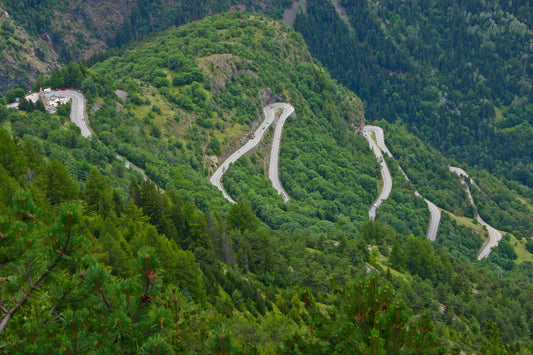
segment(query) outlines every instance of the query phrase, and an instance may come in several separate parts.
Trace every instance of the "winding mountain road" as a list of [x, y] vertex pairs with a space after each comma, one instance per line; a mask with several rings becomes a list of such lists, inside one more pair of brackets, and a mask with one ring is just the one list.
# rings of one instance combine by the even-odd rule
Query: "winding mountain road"
[[[265, 118], [250, 140], [242, 147], [227, 158], [215, 172], [209, 181], [218, 188], [226, 199], [232, 203], [236, 203], [224, 189], [221, 182], [223, 176], [229, 166], [241, 157], [259, 145], [268, 128], [275, 123], [275, 128], [271, 152], [269, 170], [269, 177], [274, 187], [283, 198], [285, 202], [289, 201], [289, 197], [283, 187], [279, 179], [279, 151], [283, 127], [286, 120], [294, 111], [294, 107], [286, 103], [276, 103], [263, 107]], [[364, 127], [363, 133], [381, 166], [381, 173], [383, 180], [383, 187], [380, 194], [369, 210], [369, 218], [375, 221], [376, 210], [389, 196], [392, 190], [392, 177], [383, 156], [383, 152], [393, 158], [392, 154], [388, 149], [385, 143], [383, 129], [377, 126], [368, 125]], [[82, 93], [72, 90], [66, 90], [46, 93], [47, 99], [52, 96], [61, 97], [68, 97], [72, 99], [70, 119], [80, 128], [83, 137], [89, 138], [92, 134], [85, 115], [86, 105], [85, 97]], [[497, 246], [502, 237], [502, 233], [487, 223], [477, 213], [476, 217], [479, 223], [487, 228], [489, 237], [478, 253], [478, 260], [489, 256], [493, 247]], [[428, 239], [435, 241], [441, 217], [440, 209], [432, 202], [424, 198], [431, 214], [427, 235]], [[116, 158], [123, 161], [127, 169], [131, 168], [139, 172], [145, 180], [148, 179], [144, 171], [118, 154]], [[462, 168], [450, 167], [450, 171], [469, 179], [470, 183], [475, 185], [475, 183]], [[466, 189], [471, 203], [475, 205], [469, 188], [465, 181], [461, 179]], [[281, 110], [281, 114], [276, 122], [276, 113]], [[401, 167], [400, 168], [407, 181], [409, 179]], [[419, 192], [415, 191], [416, 196], [422, 197]], [[373, 139], [372, 134], [377, 138]]]
[[235, 162], [247, 153], [258, 146], [267, 130], [276, 120], [275, 114], [281, 110], [281, 115], [277, 122], [272, 145], [269, 172], [269, 177], [272, 182], [273, 186], [284, 199], [286, 203], [289, 199], [279, 180], [278, 164], [279, 150], [283, 125], [287, 117], [294, 112], [294, 107], [286, 103], [276, 103], [264, 107], [263, 110], [265, 118], [253, 135], [242, 147], [228, 157], [217, 169], [210, 179], [211, 184], [215, 186], [222, 192], [224, 197], [231, 203], [236, 203], [224, 189], [221, 181], [224, 174], [231, 164]]
[[[83, 137], [88, 138], [92, 136], [92, 133], [85, 115], [86, 105], [86, 101], [83, 93], [73, 90], [63, 90], [59, 91], [55, 91], [45, 94], [47, 98], [56, 97], [67, 97], [71, 99], [71, 107], [70, 120], [80, 128], [81, 134]], [[160, 187], [146, 175], [143, 170], [122, 156], [117, 154], [116, 157], [118, 160], [123, 161], [124, 165], [127, 169], [132, 169], [138, 172], [144, 180], [151, 180], [158, 188]]]
[[439, 226], [441, 217], [441, 212], [439, 208], [432, 202], [425, 198], [424, 199], [424, 200], [428, 206], [431, 216], [427, 233], [427, 238], [432, 241], [435, 241], [436, 239]]
[[[392, 178], [387, 165], [383, 157], [383, 153], [385, 153], [392, 158], [392, 154], [388, 149], [385, 143], [383, 128], [377, 126], [368, 125], [363, 128], [363, 133], [376, 157], [380, 163], [381, 167], [381, 173], [383, 180], [383, 187], [380, 194], [369, 210], [369, 217], [371, 220], [375, 220], [376, 212], [377, 209], [385, 199], [387, 199], [391, 192], [392, 188]], [[441, 217], [440, 209], [433, 203], [425, 198], [424, 198], [431, 215], [427, 233], [427, 239], [433, 241], [436, 239]], [[408, 177], [400, 166], [400, 170], [407, 181], [410, 181]], [[417, 191], [415, 191], [415, 195], [419, 197], [424, 197]], [[376, 140], [373, 139], [372, 134], [375, 135]]]
[[[499, 242], [502, 238], [502, 233], [487, 223], [480, 217], [479, 213], [476, 213], [476, 218], [481, 225], [486, 227], [488, 233], [488, 237], [478, 253], [477, 260], [481, 260], [481, 259], [489, 256], [492, 249], [493, 248], [498, 245]], [[456, 167], [449, 166], [449, 170], [454, 173], [461, 177], [461, 182], [465, 187], [470, 201], [473, 206], [475, 206], [475, 204], [468, 185], [465, 181], [467, 178], [471, 184], [475, 185], [475, 183], [463, 169]]]
[[55, 91], [48, 93], [46, 93], [46, 97], [49, 98], [53, 96], [60, 97], [66, 97], [71, 98], [71, 112], [70, 117], [71, 121], [75, 123], [79, 127], [81, 131], [81, 135], [86, 138], [89, 138], [92, 134], [85, 116], [85, 109], [86, 105], [85, 98], [83, 94], [74, 90], [66, 90], [62, 91]]
[[[119, 160], [124, 162], [124, 166], [128, 169], [130, 169], [134, 170], [140, 174], [145, 181], [150, 180], [152, 183], [153, 181], [152, 180], [148, 178], [148, 177], [142, 169], [129, 161], [124, 157], [118, 154], [116, 154], [116, 158]], [[159, 189], [161, 189], [158, 185], [154, 183]]]

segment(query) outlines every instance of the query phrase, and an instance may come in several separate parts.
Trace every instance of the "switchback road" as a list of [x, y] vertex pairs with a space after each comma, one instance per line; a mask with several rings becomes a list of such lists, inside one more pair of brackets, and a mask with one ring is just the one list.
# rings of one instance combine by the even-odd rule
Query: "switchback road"
[[[489, 256], [492, 249], [497, 246], [502, 237], [502, 233], [487, 223], [480, 217], [479, 213], [477, 213], [476, 218], [481, 225], [486, 227], [488, 233], [488, 237], [478, 253], [477, 259], [480, 260], [484, 258]], [[463, 169], [449, 166], [449, 170], [454, 173], [455, 173], [461, 177], [461, 182], [465, 187], [470, 201], [473, 206], [475, 206], [475, 204], [468, 185], [465, 181], [467, 178], [471, 184], [475, 185], [475, 183]]]
[[275, 115], [276, 112], [282, 111], [277, 123], [272, 146], [270, 162], [269, 175], [274, 187], [286, 202], [289, 199], [279, 181], [278, 165], [279, 149], [283, 125], [287, 117], [295, 111], [292, 105], [284, 103], [276, 103], [264, 107], [263, 110], [265, 118], [259, 127], [246, 143], [239, 149], [228, 157], [217, 169], [210, 179], [211, 184], [215, 186], [222, 192], [224, 197], [231, 203], [236, 203], [224, 189], [221, 181], [224, 174], [231, 164], [235, 162], [244, 155], [253, 149], [257, 147], [268, 129], [274, 122], [276, 118]]
[[[368, 141], [370, 146], [381, 166], [381, 173], [383, 180], [383, 187], [381, 192], [377, 199], [373, 204], [369, 211], [369, 217], [371, 220], [375, 220], [376, 211], [382, 202], [389, 196], [392, 189], [392, 178], [386, 162], [384, 161], [382, 152], [386, 153], [389, 157], [393, 157], [391, 152], [388, 149], [385, 143], [383, 128], [376, 126], [368, 125], [364, 127], [363, 134]], [[425, 201], [429, 208], [431, 217], [430, 220], [427, 233], [427, 238], [432, 241], [436, 239], [441, 217], [440, 209], [432, 202], [424, 198]], [[400, 169], [406, 180], [410, 180], [401, 167], [400, 166]], [[423, 198], [419, 192], [415, 190], [415, 195]], [[375, 136], [376, 140], [373, 139], [372, 132]]]
[[[236, 203], [223, 188], [221, 180], [229, 165], [257, 146], [270, 126], [276, 121], [275, 113], [281, 110], [281, 114], [276, 123], [272, 145], [269, 169], [269, 177], [274, 187], [287, 203], [289, 198], [282, 186], [279, 177], [279, 150], [284, 122], [294, 111], [294, 106], [284, 103], [274, 103], [263, 108], [265, 119], [246, 144], [227, 158], [211, 177], [210, 182], [220, 190], [228, 201]], [[383, 156], [383, 151], [391, 157], [393, 156], [386, 146], [382, 127], [367, 125], [364, 129], [363, 133], [380, 164], [383, 181], [383, 187], [380, 194], [368, 212], [371, 220], [375, 219], [376, 211], [383, 201], [388, 198], [392, 190], [392, 177]], [[85, 116], [86, 102], [83, 94], [73, 90], [63, 90], [45, 94], [48, 98], [52, 96], [61, 97], [68, 97], [72, 99], [70, 119], [80, 128], [83, 137], [89, 138], [92, 134]], [[487, 223], [477, 214], [478, 222], [487, 228], [489, 237], [478, 254], [478, 260], [488, 256], [492, 248], [497, 245], [502, 236], [500, 232]], [[435, 240], [436, 238], [441, 216], [439, 208], [429, 200], [425, 199], [431, 214], [431, 218], [427, 234], [428, 239]], [[142, 170], [122, 157], [117, 155], [118, 160], [123, 160], [126, 167], [134, 169], [140, 173], [146, 181], [147, 177]], [[471, 184], [475, 184], [464, 170], [456, 167], [450, 167], [450, 171], [469, 179]], [[474, 204], [468, 185], [462, 180], [472, 204]], [[373, 132], [377, 140], [374, 140], [372, 136]], [[407, 176], [402, 170], [405, 177], [409, 181]], [[416, 191], [417, 196], [422, 196]]]
[[269, 177], [272, 183], [278, 194], [282, 196], [285, 202], [289, 202], [289, 197], [284, 189], [281, 184], [279, 177], [279, 152], [282, 132], [285, 121], [294, 111], [294, 106], [287, 104], [281, 103], [279, 104], [275, 104], [270, 110], [277, 109], [281, 109], [282, 113], [277, 122], [275, 127], [271, 150], [270, 162], [269, 169]]
[[439, 226], [441, 217], [441, 212], [439, 208], [433, 203], [427, 199], [425, 197], [424, 199], [430, 211], [431, 216], [429, 225], [427, 233], [427, 238], [432, 241], [436, 239]]
[[[63, 90], [59, 91], [54, 91], [46, 94], [47, 99], [53, 96], [58, 97], [67, 97], [71, 99], [71, 110], [70, 119], [80, 128], [82, 137], [89, 138], [92, 134], [89, 125], [85, 116], [86, 102], [84, 95], [80, 92], [73, 90]], [[149, 179], [143, 170], [123, 157], [117, 154], [117, 159], [123, 161], [126, 168], [135, 170], [142, 176], [145, 181]], [[158, 188], [160, 187], [156, 184]]]
[[[383, 156], [381, 147], [379, 145], [381, 139], [377, 138], [377, 139], [378, 145], [371, 135], [374, 132], [378, 138], [380, 133], [383, 136], [383, 132], [381, 128], [376, 126], [365, 126], [363, 131], [363, 135], [369, 143], [371, 149], [378, 160], [378, 161], [381, 166], [381, 173], [383, 181], [383, 186], [379, 195], [372, 205], [369, 211], [369, 220], [375, 220], [377, 208], [388, 198], [392, 190], [392, 178], [390, 172], [386, 163]], [[385, 147], [384, 151], [391, 156], [390, 153], [386, 148], [383, 141], [381, 142], [383, 147]]]

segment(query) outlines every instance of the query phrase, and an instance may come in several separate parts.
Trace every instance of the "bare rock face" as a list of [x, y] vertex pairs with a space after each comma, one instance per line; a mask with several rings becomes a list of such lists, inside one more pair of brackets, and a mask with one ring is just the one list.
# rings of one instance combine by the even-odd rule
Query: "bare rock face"
[[290, 7], [285, 9], [282, 20], [284, 23], [290, 26], [293, 26], [296, 16], [300, 7], [302, 4], [305, 10], [306, 5], [306, 1], [304, 0], [294, 0], [291, 6]]
[[243, 73], [253, 79], [257, 78], [257, 75], [250, 70], [246, 68], [246, 61], [235, 55], [225, 53], [227, 54], [216, 54], [209, 56], [196, 59], [196, 63], [203, 71], [206, 76], [211, 78], [211, 86], [217, 90], [224, 90], [226, 87], [226, 83], [233, 77]]
[[261, 88], [259, 91], [259, 98], [263, 107], [268, 105], [268, 104], [272, 103], [273, 98], [272, 97], [272, 89], [270, 88]]
[[271, 104], [276, 103], [288, 101], [291, 101], [287, 98], [282, 95], [278, 94], [273, 94], [272, 89], [270, 88], [261, 88], [259, 92], [259, 98], [263, 107]]
[[48, 74], [51, 70], [58, 62], [58, 56], [50, 45], [48, 36], [42, 36], [34, 39], [21, 27], [17, 25], [7, 11], [0, 7], [0, 26], [2, 29], [2, 37], [1, 41], [3, 45], [0, 57], [0, 93], [16, 86], [29, 90], [39, 75], [44, 74]]

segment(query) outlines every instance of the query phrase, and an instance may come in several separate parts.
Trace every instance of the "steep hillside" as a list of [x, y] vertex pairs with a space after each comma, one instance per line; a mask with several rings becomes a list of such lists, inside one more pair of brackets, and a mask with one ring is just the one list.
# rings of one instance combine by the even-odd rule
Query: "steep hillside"
[[49, 40], [46, 36], [39, 37], [30, 35], [23, 27], [18, 26], [17, 22], [17, 18], [11, 15], [0, 5], [0, 57], [2, 64], [0, 67], [0, 92], [4, 92], [8, 89], [14, 87], [22, 87], [29, 89], [39, 74], [48, 74], [54, 65], [58, 63], [58, 56], [54, 51]]
[[[38, 72], [48, 73], [56, 61], [55, 54], [46, 48], [53, 48], [62, 62], [92, 58], [90, 63], [109, 55], [101, 52], [111, 48], [118, 48], [149, 34], [198, 19], [210, 14], [232, 10], [245, 10], [268, 14], [280, 19], [286, 8], [287, 21], [292, 22], [297, 14], [295, 29], [303, 34], [313, 54], [328, 67], [334, 77], [360, 95], [366, 103], [368, 119], [401, 120], [409, 125], [410, 131], [425, 139], [449, 157], [471, 165], [477, 164], [493, 173], [531, 187], [532, 182], [531, 139], [531, 51], [529, 43], [531, 36], [530, 18], [527, 14], [533, 12], [528, 4], [497, 1], [472, 3], [465, 9], [453, 2], [384, 3], [374, 7], [373, 2], [327, 1], [309, 1], [303, 2], [283, 0], [259, 1], [205, 1], [198, 3], [154, 1], [77, 1], [66, 2], [50, 1], [4, 1], [3, 6], [11, 15], [12, 20], [29, 34], [25, 50], [21, 51], [19, 42], [14, 36], [2, 53], [6, 57], [1, 91], [16, 85], [29, 89], [29, 83]], [[24, 68], [12, 58], [24, 58]]]
[[[274, 101], [288, 101], [296, 108], [296, 116], [286, 122], [281, 159], [282, 181], [295, 201], [309, 203], [309, 196], [315, 194], [321, 201], [317, 212], [307, 213], [306, 219], [319, 217], [336, 205], [330, 219], [334, 224], [345, 217], [361, 221], [376, 189], [375, 159], [371, 156], [363, 139], [355, 134], [363, 119], [361, 103], [354, 95], [334, 84], [325, 71], [314, 63], [299, 36], [276, 23], [247, 17], [237, 13], [232, 17], [241, 22], [238, 26], [226, 22], [226, 17], [213, 17], [211, 25], [206, 22], [167, 32], [156, 40], [125, 53], [122, 57], [112, 58], [92, 68], [95, 72], [111, 79], [116, 86], [130, 93], [124, 109], [116, 115], [129, 122], [127, 133], [122, 125], [116, 127], [98, 111], [92, 121], [97, 135], [118, 137], [120, 153], [146, 169], [147, 173], [163, 186], [172, 186], [172, 179], [163, 172], [176, 163], [182, 164], [188, 162], [189, 166], [208, 175], [224, 156], [239, 147], [247, 137], [249, 131], [259, 123], [262, 106]], [[275, 206], [276, 195], [272, 189], [255, 189], [254, 184], [265, 184], [265, 174], [252, 173], [260, 178], [235, 177], [230, 171], [225, 186], [235, 198], [253, 200], [252, 192], [261, 194]], [[253, 169], [264, 172], [267, 144], [251, 156]], [[350, 190], [356, 190], [350, 203], [334, 202]], [[136, 152], [142, 149], [154, 152], [150, 159], [138, 159]], [[352, 177], [341, 186], [338, 174], [348, 174]], [[308, 138], [311, 134], [317, 137], [314, 145]], [[276, 225], [295, 223], [290, 219]], [[326, 183], [330, 187], [320, 192]], [[173, 156], [169, 157], [169, 145]], [[343, 173], [337, 166], [347, 170]], [[360, 189], [363, 184], [369, 189]], [[314, 178], [315, 184], [308, 184]]]
[[[533, 326], [530, 240], [532, 196], [529, 189], [517, 184], [512, 190], [483, 171], [464, 166], [478, 186], [470, 186], [478, 211], [470, 202], [460, 179], [448, 171], [452, 162], [397, 123], [379, 122], [392, 155], [378, 160], [369, 146], [383, 145], [376, 133], [361, 135], [365, 122], [361, 99], [336, 82], [310, 54], [301, 36], [289, 27], [262, 16], [230, 12], [161, 33], [89, 68], [71, 63], [44, 81], [80, 85], [87, 100], [87, 121], [92, 129], [91, 139], [82, 138], [79, 128], [67, 120], [68, 106], [51, 115], [38, 106], [22, 105], [20, 112], [0, 108], [0, 252], [3, 256], [0, 277], [8, 286], [0, 296], [2, 348], [12, 352], [205, 353], [370, 353], [377, 344], [388, 353], [500, 353], [533, 351], [530, 333]], [[272, 129], [254, 138], [251, 133], [262, 127], [263, 107], [273, 102], [290, 104], [296, 110], [283, 125], [279, 163], [281, 182], [290, 199], [286, 203], [269, 181]], [[249, 141], [262, 138], [258, 146], [226, 169], [222, 184], [237, 203], [231, 205], [208, 180], [223, 159]], [[472, 219], [477, 212], [507, 234], [487, 259], [475, 261], [487, 232]], [[369, 221], [369, 211], [384, 183], [378, 168], [385, 162], [389, 166], [393, 192], [377, 209], [376, 221]], [[429, 210], [418, 191], [444, 209], [436, 241], [426, 240]], [[378, 304], [369, 308], [366, 299], [379, 299]], [[148, 177], [134, 172], [133, 164]]]
[[[11, 74], [5, 76], [6, 81], [1, 80], [0, 93], [16, 85], [26, 89], [30, 88], [29, 83], [35, 79], [36, 74], [49, 74], [52, 66], [63, 62], [87, 60], [95, 55], [100, 55], [107, 50], [122, 46], [156, 32], [196, 20], [211, 14], [234, 10], [267, 13], [279, 18], [286, 0], [265, 0], [254, 2], [241, 0], [219, 1], [210, 0], [192, 3], [185, 1], [138, 0], [126, 1], [92, 0], [88, 1], [76, 0], [72, 1], [44, 0], [35, 1], [25, 0], [19, 1], [1, 0], [0, 5], [0, 19], [10, 15], [9, 22], [17, 25], [24, 35], [17, 35], [25, 40], [20, 44], [16, 41], [4, 43], [12, 46], [19, 57], [31, 55], [36, 60], [31, 60], [28, 67], [18, 67], [19, 63], [9, 60], [14, 54], [1, 52], [0, 57], [7, 56], [3, 68]], [[38, 66], [35, 62], [46, 62], [46, 66]], [[20, 45], [28, 48], [20, 51]], [[9, 35], [3, 39], [8, 40]]]
[[359, 94], [366, 103], [368, 120], [386, 119], [390, 122], [402, 121], [420, 138], [425, 139], [447, 156], [471, 165], [478, 165], [494, 174], [515, 180], [529, 187], [533, 187], [532, 133], [532, 49], [530, 43], [533, 33], [527, 14], [533, 13], [530, 3], [512, 4], [506, 1], [471, 2], [466, 6], [454, 1], [421, 1], [403, 2], [387, 1], [377, 4], [371, 1], [341, 1], [349, 17], [349, 27], [338, 15], [330, 1], [309, 0], [296, 19], [294, 28], [302, 33], [312, 52], [331, 72], [332, 76]]

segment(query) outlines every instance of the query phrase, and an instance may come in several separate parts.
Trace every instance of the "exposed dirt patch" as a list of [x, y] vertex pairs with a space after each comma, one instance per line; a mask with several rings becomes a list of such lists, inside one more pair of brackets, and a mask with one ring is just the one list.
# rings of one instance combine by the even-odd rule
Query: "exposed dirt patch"
[[282, 20], [284, 23], [290, 26], [293, 26], [300, 4], [303, 4], [305, 10], [306, 6], [306, 1], [304, 0], [295, 0], [291, 6], [290, 8], [285, 9]]
[[195, 59], [196, 64], [203, 70], [205, 74], [211, 78], [211, 86], [217, 90], [222, 90], [226, 88], [226, 82], [235, 76], [244, 73], [251, 78], [257, 78], [257, 75], [248, 69], [246, 69], [246, 61], [239, 57], [232, 54], [217, 54], [209, 56]]
[[344, 20], [351, 30], [353, 30], [353, 28], [350, 23], [349, 20], [349, 18], [345, 8], [341, 5], [340, 0], [331, 0], [331, 1], [334, 6], [336, 11], [340, 18]]

